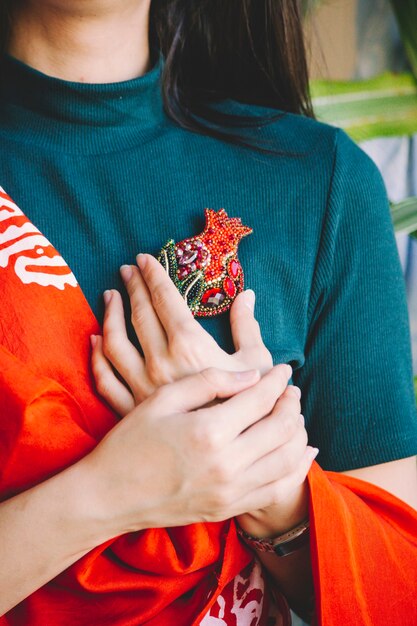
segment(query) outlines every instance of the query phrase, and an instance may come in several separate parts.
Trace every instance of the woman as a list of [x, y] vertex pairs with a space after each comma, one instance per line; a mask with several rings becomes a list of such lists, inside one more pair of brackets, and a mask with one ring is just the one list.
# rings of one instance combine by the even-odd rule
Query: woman
[[[2, 546], [2, 611], [4, 624], [150, 624], [279, 623], [288, 618], [282, 595], [293, 608], [308, 619], [313, 607], [307, 521], [311, 510], [315, 611], [323, 623], [396, 623], [389, 613], [408, 589], [390, 556], [393, 545], [400, 551], [402, 568], [411, 568], [413, 537], [401, 527], [415, 522], [411, 508], [368, 484], [324, 474], [315, 465], [306, 479], [317, 450], [308, 446], [297, 391], [287, 385], [291, 374], [286, 365], [271, 368], [270, 352], [275, 363], [292, 363], [293, 380], [303, 391], [303, 410], [311, 443], [320, 447], [320, 464], [382, 487], [417, 508], [415, 457], [417, 436], [410, 368], [405, 298], [385, 195], [376, 169], [344, 135], [311, 119], [299, 15], [294, 3], [22, 0], [3, 14], [5, 53], [1, 66], [2, 195], [2, 534], [9, 540]], [[147, 383], [138, 385], [136, 399], [104, 384], [100, 369], [107, 366], [96, 339], [95, 366], [100, 390], [124, 414], [129, 403], [129, 414], [121, 422], [93, 395], [88, 371], [87, 335], [100, 333], [73, 275], [53, 249], [50, 240], [69, 263], [90, 305], [100, 318], [99, 293], [118, 284], [117, 268], [141, 250], [157, 253], [171, 236], [175, 242], [194, 236], [202, 229], [204, 207], [226, 211], [254, 230], [239, 246], [239, 259], [248, 285], [255, 289], [265, 350], [251, 312], [251, 293], [237, 297], [228, 315], [201, 318], [219, 346], [186, 320], [176, 292], [148, 256], [140, 259], [141, 275], [130, 268], [123, 275], [132, 299], [140, 297], [133, 318], [146, 358], [112, 352], [111, 327], [120, 332], [121, 304], [113, 293], [107, 315], [106, 354], [132, 388], [138, 367]], [[381, 617], [370, 582], [368, 553], [381, 559], [381, 592], [388, 579], [395, 588], [394, 600]], [[277, 539], [286, 558], [264, 553], [251, 537]], [[326, 516], [333, 514], [331, 530], [337, 549], [330, 553], [331, 541], [319, 541]], [[366, 550], [350, 559], [360, 524], [365, 524]], [[361, 580], [369, 595], [357, 592], [345, 617], [351, 590], [342, 585]], [[238, 538], [234, 523], [228, 521], [236, 515], [243, 531], [245, 546]], [[169, 347], [164, 343], [170, 320], [178, 320], [178, 333], [171, 327]], [[254, 550], [271, 579], [252, 563]], [[232, 296], [244, 288], [240, 268]], [[153, 307], [139, 275], [154, 295]], [[285, 534], [295, 529], [299, 544]], [[161, 97], [159, 78], [162, 71], [165, 89]], [[409, 600], [404, 605], [408, 616], [413, 610]], [[236, 590], [244, 589], [237, 607]], [[229, 255], [230, 240], [222, 244]]]

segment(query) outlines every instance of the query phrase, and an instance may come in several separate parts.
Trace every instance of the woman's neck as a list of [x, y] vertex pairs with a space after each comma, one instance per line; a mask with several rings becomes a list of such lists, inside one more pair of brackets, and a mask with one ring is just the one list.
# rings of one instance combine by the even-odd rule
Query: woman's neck
[[20, 2], [14, 14], [8, 52], [22, 62], [48, 75], [70, 81], [93, 83], [108, 83], [128, 80], [142, 75], [150, 69], [150, 57], [148, 31], [150, 0], [25, 0]]

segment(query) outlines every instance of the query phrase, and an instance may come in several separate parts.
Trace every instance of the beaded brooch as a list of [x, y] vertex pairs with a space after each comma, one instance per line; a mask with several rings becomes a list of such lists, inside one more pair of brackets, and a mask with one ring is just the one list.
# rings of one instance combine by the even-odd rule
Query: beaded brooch
[[240, 218], [229, 218], [225, 210], [221, 208], [218, 212], [207, 208], [205, 212], [206, 227], [201, 234], [176, 243], [171, 239], [160, 251], [158, 259], [169, 275], [186, 301], [188, 306], [194, 315], [204, 317], [216, 315], [227, 311], [236, 297], [244, 288], [244, 276], [242, 267], [238, 259], [237, 252], [238, 246], [242, 238], [252, 233], [252, 229], [243, 225]]

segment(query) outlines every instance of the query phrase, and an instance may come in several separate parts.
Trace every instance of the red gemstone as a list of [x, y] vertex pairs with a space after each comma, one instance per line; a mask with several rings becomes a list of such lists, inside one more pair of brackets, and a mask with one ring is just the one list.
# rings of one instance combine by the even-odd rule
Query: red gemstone
[[226, 277], [223, 284], [223, 288], [226, 293], [230, 298], [234, 298], [234, 297], [236, 293], [236, 287], [233, 281], [228, 277]]
[[222, 303], [225, 298], [225, 294], [223, 292], [220, 288], [213, 288], [206, 291], [203, 295], [200, 301], [207, 307], [212, 308], [216, 308]]
[[237, 278], [241, 270], [241, 266], [239, 262], [233, 259], [230, 263], [229, 266], [229, 273], [233, 278]]

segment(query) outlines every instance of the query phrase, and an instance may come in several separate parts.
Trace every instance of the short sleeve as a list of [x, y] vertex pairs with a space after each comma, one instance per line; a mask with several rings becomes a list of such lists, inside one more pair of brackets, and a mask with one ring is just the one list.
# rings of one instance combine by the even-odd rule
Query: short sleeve
[[309, 302], [309, 326], [304, 365], [294, 373], [294, 382], [302, 388], [304, 414], [311, 444], [321, 449], [318, 460], [323, 469], [341, 471], [382, 463], [417, 454], [417, 421], [412, 374], [409, 326], [405, 290], [385, 188], [379, 172], [371, 160], [342, 131], [338, 131], [325, 221], [322, 231]]

